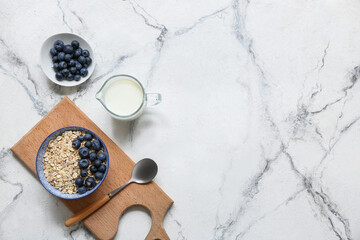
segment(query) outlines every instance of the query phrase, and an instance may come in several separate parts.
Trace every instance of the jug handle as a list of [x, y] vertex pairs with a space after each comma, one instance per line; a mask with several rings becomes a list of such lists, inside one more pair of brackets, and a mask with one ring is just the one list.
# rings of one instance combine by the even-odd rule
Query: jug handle
[[157, 93], [146, 93], [146, 98], [147, 106], [153, 106], [157, 105], [162, 101], [162, 97], [161, 94]]

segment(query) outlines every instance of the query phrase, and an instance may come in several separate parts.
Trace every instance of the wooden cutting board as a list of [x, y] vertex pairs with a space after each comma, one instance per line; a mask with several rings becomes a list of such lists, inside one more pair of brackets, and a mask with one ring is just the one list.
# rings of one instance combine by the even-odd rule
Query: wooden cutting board
[[[36, 175], [36, 171], [35, 162], [38, 149], [45, 138], [57, 129], [69, 126], [78, 126], [87, 128], [97, 134], [104, 142], [108, 149], [110, 166], [108, 173], [104, 182], [95, 192], [84, 198], [75, 200], [67, 200], [61, 199], [66, 206], [74, 213], [118, 187], [124, 184], [130, 179], [132, 169], [135, 164], [98, 126], [94, 123], [67, 97], [66, 97], [58, 104], [38, 123], [21, 139], [11, 148], [14, 154]], [[114, 237], [117, 231], [119, 219], [126, 209], [135, 205], [140, 205], [148, 209], [152, 218], [152, 224], [151, 229], [146, 238], [147, 240], [164, 239], [169, 239], [163, 227], [163, 220], [166, 213], [173, 203], [173, 200], [156, 184], [154, 182], [145, 185], [133, 184], [130, 185], [113, 198], [104, 206], [83, 221], [86, 227], [99, 239], [110, 239]]]

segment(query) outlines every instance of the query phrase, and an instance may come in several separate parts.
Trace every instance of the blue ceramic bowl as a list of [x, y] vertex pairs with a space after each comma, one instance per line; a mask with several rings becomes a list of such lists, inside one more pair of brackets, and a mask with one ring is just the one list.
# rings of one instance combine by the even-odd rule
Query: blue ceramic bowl
[[[107, 174], [109, 167], [109, 155], [106, 147], [103, 141], [93, 132], [85, 128], [73, 126], [62, 128], [57, 130], [51, 134], [44, 140], [39, 149], [37, 154], [36, 161], [36, 169], [38, 177], [40, 181], [44, 188], [54, 195], [60, 198], [67, 199], [78, 199], [87, 196], [93, 192], [101, 185], [105, 178]], [[93, 137], [100, 140], [101, 143], [107, 156], [107, 160], [105, 164], [107, 168], [103, 178], [94, 188], [87, 192], [83, 194], [77, 194], [79, 193], [71, 194], [67, 194], [63, 193], [52, 186], [47, 180], [44, 174], [43, 167], [43, 157], [50, 141], [54, 139], [66, 131], [83, 131], [92, 134]]]

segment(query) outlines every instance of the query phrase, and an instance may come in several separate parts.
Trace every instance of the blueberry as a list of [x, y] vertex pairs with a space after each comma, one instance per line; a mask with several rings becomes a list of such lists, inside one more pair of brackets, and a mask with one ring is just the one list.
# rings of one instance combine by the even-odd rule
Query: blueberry
[[107, 159], [105, 158], [107, 158], [105, 153], [98, 153], [97, 155], [97, 159], [103, 162]]
[[60, 52], [59, 51], [58, 56], [59, 61], [64, 61], [65, 59], [65, 53], [64, 52]]
[[74, 75], [71, 73], [70, 72], [67, 76], [67, 80], [71, 81], [74, 80]]
[[101, 144], [99, 140], [98, 139], [94, 139], [96, 140], [93, 140], [92, 144], [92, 148], [96, 151], [102, 150], [101, 149]]
[[79, 81], [81, 78], [81, 76], [77, 74], [77, 75], [74, 76], [75, 81]]
[[79, 56], [78, 58], [78, 62], [82, 64], [83, 64], [87, 61], [86, 60], [84, 56]]
[[71, 58], [72, 58], [70, 54], [66, 54], [65, 56], [65, 60], [66, 62], [70, 62]]
[[88, 72], [89, 71], [85, 68], [82, 68], [80, 71], [81, 76], [85, 77], [86, 75], [87, 77]]
[[80, 55], [81, 57], [82, 50], [80, 49], [76, 49], [74, 53], [74, 55], [77, 59]]
[[78, 163], [79, 167], [82, 169], [86, 169], [89, 165], [89, 160], [87, 159], [80, 159]]
[[78, 135], [77, 138], [80, 142], [84, 141], [84, 136], [82, 135]]
[[94, 161], [93, 165], [97, 168], [99, 168], [101, 165], [101, 160], [98, 159]]
[[89, 57], [90, 54], [88, 50], [84, 49], [82, 52], [82, 56], [87, 57]]
[[86, 64], [83, 64], [84, 69], [85, 68], [88, 68], [88, 64], [84, 63]]
[[57, 55], [57, 52], [55, 48], [51, 48], [50, 50], [50, 54], [53, 56]]
[[96, 182], [94, 178], [92, 177], [88, 177], [85, 181], [85, 186], [88, 188], [93, 188], [96, 184]]
[[83, 147], [79, 149], [79, 154], [81, 158], [88, 158], [89, 156], [89, 149], [85, 147]]
[[64, 42], [60, 40], [57, 40], [54, 42], [54, 46], [59, 45], [64, 46]]
[[90, 171], [93, 173], [97, 172], [97, 168], [94, 166], [90, 166]]
[[85, 140], [89, 140], [88, 141], [92, 140], [92, 135], [88, 133], [86, 134], [85, 135]]
[[57, 44], [59, 45], [54, 45], [55, 50], [59, 53], [60, 52], [63, 50], [63, 45]]
[[66, 69], [62, 69], [61, 72], [61, 74], [65, 77], [67, 77], [69, 73], [69, 70], [65, 68]]
[[75, 67], [76, 63], [76, 61], [72, 59], [71, 59], [69, 63], [69, 64], [71, 67]]
[[69, 54], [73, 53], [73, 49], [74, 50], [72, 46], [70, 45], [65, 45], [63, 48], [64, 53]]
[[82, 186], [78, 188], [77, 192], [80, 194], [84, 194], [87, 190], [88, 189], [84, 186]]
[[55, 75], [56, 79], [60, 81], [63, 79], [63, 75], [59, 72], [58, 71]]
[[90, 149], [92, 146], [92, 142], [90, 141], [86, 141], [85, 146], [86, 147]]
[[99, 172], [105, 173], [106, 169], [106, 165], [102, 164], [101, 165], [98, 169]]
[[88, 176], [88, 172], [87, 169], [83, 169], [80, 171], [80, 175], [83, 177], [84, 177]]
[[91, 65], [92, 61], [93, 60], [89, 57], [86, 57], [86, 64]]
[[76, 70], [77, 71], [75, 67], [71, 67], [70, 70], [70, 71], [72, 74], [76, 74]]
[[74, 40], [71, 42], [71, 46], [76, 49], [77, 48], [78, 48], [80, 44], [79, 43], [78, 41]]
[[79, 149], [81, 145], [81, 142], [80, 141], [76, 139], [77, 140], [72, 141], [72, 147], [76, 149]]
[[77, 185], [79, 187], [83, 186], [84, 182], [83, 178], [79, 177], [75, 179], [75, 185]]
[[91, 152], [89, 155], [89, 158], [91, 162], [95, 161], [97, 157], [97, 154], [95, 152]]
[[66, 69], [67, 67], [67, 65], [65, 61], [61, 61], [60, 63], [59, 61], [59, 69]]
[[59, 70], [59, 64], [58, 63], [54, 63], [53, 68], [55, 72], [58, 72]]
[[52, 59], [53, 64], [54, 63], [59, 61], [59, 60], [58, 56], [53, 56]]
[[77, 70], [79, 70], [83, 67], [82, 66], [80, 63], [76, 63], [76, 66], [75, 66]]
[[94, 175], [97, 180], [101, 180], [103, 177], [103, 173], [101, 172], [96, 172]]

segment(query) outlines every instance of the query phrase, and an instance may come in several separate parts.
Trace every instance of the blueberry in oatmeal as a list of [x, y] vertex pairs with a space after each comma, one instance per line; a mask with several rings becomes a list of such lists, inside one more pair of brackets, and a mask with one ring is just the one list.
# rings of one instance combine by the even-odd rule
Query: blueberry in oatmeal
[[72, 143], [72, 147], [76, 149], [80, 149], [79, 148], [81, 144], [81, 142], [80, 141], [76, 139], [76, 141], [75, 139]]
[[79, 149], [79, 154], [81, 158], [88, 158], [89, 156], [89, 149], [85, 147], [83, 147]]
[[80, 142], [84, 141], [84, 136], [82, 135], [78, 135], [77, 138]]
[[101, 164], [99, 168], [98, 166], [98, 171], [104, 173], [105, 173], [106, 169], [106, 165], [102, 164]]
[[88, 133], [86, 134], [85, 135], [85, 140], [90, 141], [92, 140], [92, 135]]
[[79, 187], [83, 186], [84, 182], [83, 178], [79, 177], [75, 179], [75, 184]]
[[85, 181], [85, 186], [88, 188], [93, 188], [96, 184], [96, 182], [94, 178], [92, 177], [88, 177]]
[[97, 171], [97, 169], [93, 164], [90, 168], [91, 173], [96, 173]]
[[87, 177], [88, 176], [88, 172], [87, 169], [81, 169], [80, 174], [82, 177]]
[[97, 158], [97, 154], [95, 152], [91, 152], [89, 155], [89, 158], [91, 162], [95, 161]]
[[92, 142], [90, 141], [86, 141], [85, 144], [85, 148], [86, 146], [89, 150], [92, 146]]
[[87, 190], [88, 189], [84, 186], [80, 186], [82, 187], [79, 187], [77, 192], [80, 194], [84, 194]]
[[103, 173], [101, 172], [96, 172], [94, 175], [97, 180], [101, 180], [103, 177]]
[[92, 144], [92, 148], [96, 151], [100, 151], [101, 149], [101, 144], [99, 140], [98, 139], [94, 139], [96, 140], [93, 140]]
[[80, 159], [78, 165], [79, 163], [79, 167], [82, 169], [84, 169], [88, 168], [89, 164], [89, 160], [87, 159]]
[[97, 154], [97, 159], [98, 159], [103, 162], [106, 160], [106, 154], [102, 152]]
[[97, 159], [97, 160], [94, 161], [93, 165], [97, 168], [101, 166], [101, 161]]

